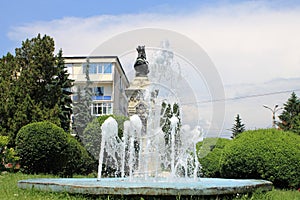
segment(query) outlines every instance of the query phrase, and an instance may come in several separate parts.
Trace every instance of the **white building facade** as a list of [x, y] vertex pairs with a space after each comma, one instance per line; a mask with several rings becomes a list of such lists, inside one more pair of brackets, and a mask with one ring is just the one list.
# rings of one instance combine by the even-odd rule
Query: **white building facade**
[[125, 89], [129, 86], [129, 82], [125, 73], [117, 56], [101, 56], [85, 57], [76, 56], [72, 57], [64, 57], [66, 65], [70, 74], [69, 78], [74, 80], [74, 86], [72, 89], [73, 94], [72, 97], [73, 103], [78, 99], [78, 87], [83, 88], [87, 84], [86, 73], [86, 68], [88, 63], [89, 69], [89, 76], [90, 80], [89, 89], [92, 95], [91, 115], [96, 116], [107, 115], [111, 114], [127, 116], [127, 109], [128, 105], [127, 98], [125, 93]]

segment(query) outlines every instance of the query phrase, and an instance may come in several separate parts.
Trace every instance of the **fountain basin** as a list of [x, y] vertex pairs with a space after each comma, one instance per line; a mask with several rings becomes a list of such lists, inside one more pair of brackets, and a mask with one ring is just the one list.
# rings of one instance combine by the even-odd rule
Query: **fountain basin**
[[164, 179], [156, 179], [148, 178], [148, 180], [140, 179], [135, 178], [133, 182], [126, 178], [103, 178], [99, 181], [95, 178], [43, 178], [37, 179], [20, 180], [18, 183], [18, 187], [24, 189], [33, 189], [52, 192], [62, 192], [98, 195], [161, 195], [172, 196], [183, 195], [200, 196], [221, 195], [243, 193], [253, 192], [258, 188], [263, 191], [267, 191], [271, 190], [273, 186], [271, 182], [265, 180], [249, 179], [231, 179], [209, 178], [200, 178], [198, 181], [181, 178], [171, 182]]

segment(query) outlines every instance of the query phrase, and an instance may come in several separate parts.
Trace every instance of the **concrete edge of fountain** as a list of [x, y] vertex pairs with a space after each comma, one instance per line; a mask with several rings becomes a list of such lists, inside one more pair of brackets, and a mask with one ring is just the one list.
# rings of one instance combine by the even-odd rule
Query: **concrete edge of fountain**
[[179, 195], [198, 196], [220, 195], [250, 193], [258, 189], [264, 191], [268, 191], [273, 188], [273, 184], [270, 182], [265, 180], [251, 179], [231, 179], [209, 178], [200, 178], [199, 181], [183, 181], [179, 180], [174, 182], [160, 181], [129, 181], [129, 179], [119, 178], [104, 178], [99, 181], [95, 178], [43, 178], [39, 179], [18, 180], [18, 187], [24, 189], [33, 189], [51, 192], [66, 192], [76, 194], [107, 195], [162, 195], [175, 196]]

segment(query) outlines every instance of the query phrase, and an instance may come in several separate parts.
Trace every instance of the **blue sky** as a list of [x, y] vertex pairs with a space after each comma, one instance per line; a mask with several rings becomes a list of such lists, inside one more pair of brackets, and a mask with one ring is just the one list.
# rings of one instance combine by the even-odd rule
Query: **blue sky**
[[64, 1], [58, 0], [45, 1], [37, 0], [28, 0], [24, 1], [20, 0], [1, 1], [0, 24], [0, 40], [1, 48], [0, 52], [3, 56], [12, 49], [19, 47], [16, 41], [12, 41], [8, 36], [8, 32], [14, 27], [38, 21], [49, 21], [66, 17], [91, 17], [97, 15], [116, 15], [137, 13], [150, 12], [167, 12], [169, 13], [174, 11], [178, 12], [182, 12], [185, 10], [193, 9], [193, 5], [207, 5], [209, 1], [202, 1], [202, 3], [197, 3], [198, 1], [167, 0], [153, 0], [149, 1], [133, 0], [111, 0], [107, 1], [103, 0], [62, 0]]
[[[204, 49], [215, 65], [225, 86], [225, 92], [226, 98], [232, 98], [256, 94], [264, 94], [286, 90], [300, 89], [300, 0], [250, 1], [226, 0], [215, 1], [183, 0], [87, 0], [53, 0], [49, 1], [33, 0], [12, 0], [1, 2], [0, 23], [0, 54], [4, 55], [8, 52], [14, 53], [14, 49], [21, 46], [21, 42], [28, 38], [35, 37], [38, 33], [47, 34], [54, 38], [56, 45], [56, 49], [62, 48], [65, 55], [87, 55], [101, 43], [115, 35], [135, 29], [148, 27], [159, 28], [164, 28], [175, 31], [186, 36], [194, 41]], [[263, 96], [259, 98], [246, 99], [227, 102], [225, 128], [229, 129], [237, 112], [250, 129], [267, 127], [271, 126], [271, 117], [269, 111], [263, 108], [261, 104], [273, 105], [278, 104], [282, 106], [289, 96], [289, 92], [277, 95]], [[300, 91], [296, 90], [300, 97]]]

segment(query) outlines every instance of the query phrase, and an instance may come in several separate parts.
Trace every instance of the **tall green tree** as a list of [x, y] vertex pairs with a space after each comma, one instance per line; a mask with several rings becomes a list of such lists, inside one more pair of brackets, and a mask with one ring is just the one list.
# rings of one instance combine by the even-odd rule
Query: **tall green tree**
[[20, 92], [21, 98], [27, 94], [37, 103], [43, 103], [40, 105], [46, 108], [53, 108], [57, 102], [57, 98], [53, 98], [53, 93], [57, 92], [52, 90], [57, 90], [53, 86], [54, 79], [57, 74], [57, 68], [55, 67], [54, 44], [54, 40], [50, 37], [45, 35], [42, 37], [39, 33], [38, 36], [34, 38], [25, 40], [22, 44], [22, 48], [17, 48], [15, 54], [17, 64], [20, 71], [19, 85], [22, 89]]
[[281, 129], [295, 132], [299, 134], [300, 134], [300, 101], [296, 94], [293, 92], [290, 97], [284, 105], [283, 110], [283, 112], [279, 115], [279, 119], [281, 120], [278, 124], [278, 125]]
[[73, 85], [73, 80], [69, 79], [69, 74], [65, 65], [64, 59], [63, 56], [62, 49], [60, 49], [58, 54], [56, 58], [57, 65], [57, 76], [55, 79], [55, 87], [59, 89], [56, 94], [57, 96], [58, 101], [58, 105], [60, 112], [59, 116], [61, 124], [61, 126], [65, 131], [69, 132], [70, 130], [70, 126], [72, 110], [72, 104], [71, 93], [72, 95], [71, 89]]
[[54, 54], [54, 40], [50, 37], [46, 35], [42, 36], [38, 33], [37, 37], [23, 41], [21, 47], [15, 49], [15, 56], [8, 54], [0, 60], [0, 135], [10, 135], [10, 145], [14, 145], [16, 135], [20, 128], [29, 123], [47, 120], [61, 126], [66, 130], [68, 130], [70, 119], [71, 105], [69, 89], [72, 85], [64, 66], [61, 50], [57, 57]]
[[4, 135], [5, 136], [10, 135], [13, 130], [10, 128], [11, 122], [11, 118], [15, 117], [14, 116], [14, 112], [16, 109], [17, 105], [15, 101], [15, 92], [16, 92], [15, 88], [17, 80], [17, 72], [16, 68], [15, 59], [13, 55], [9, 53], [7, 55], [2, 57], [0, 60], [0, 135]]
[[237, 137], [237, 135], [238, 135], [243, 132], [245, 131], [245, 124], [243, 124], [239, 114], [238, 113], [235, 119], [235, 123], [233, 125], [232, 130], [231, 128], [232, 134], [231, 138], [233, 138], [233, 139]]
[[74, 103], [74, 110], [73, 108], [74, 116], [74, 125], [76, 129], [77, 134], [82, 135], [85, 128], [86, 128], [87, 124], [93, 120], [93, 117], [91, 113], [92, 99], [92, 92], [91, 83], [89, 75], [89, 59], [87, 59], [86, 65], [85, 63], [83, 67], [83, 71], [85, 74], [86, 82], [84, 86], [83, 87], [79, 85], [77, 87], [77, 99]]

